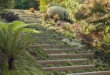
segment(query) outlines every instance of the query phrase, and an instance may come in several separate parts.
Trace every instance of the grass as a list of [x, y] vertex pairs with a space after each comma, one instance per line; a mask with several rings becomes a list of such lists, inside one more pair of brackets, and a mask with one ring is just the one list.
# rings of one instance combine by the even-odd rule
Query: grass
[[40, 69], [42, 66], [39, 64], [37, 64], [35, 59], [33, 59], [35, 58], [31, 56], [28, 51], [25, 50], [21, 52], [18, 56], [15, 61], [15, 65], [16, 69], [14, 70], [9, 70], [8, 67], [8, 62], [3, 63], [5, 64], [0, 65], [0, 72], [2, 72], [2, 74], [0, 74], [1, 75], [55, 75], [50, 72], [44, 72], [41, 70]]

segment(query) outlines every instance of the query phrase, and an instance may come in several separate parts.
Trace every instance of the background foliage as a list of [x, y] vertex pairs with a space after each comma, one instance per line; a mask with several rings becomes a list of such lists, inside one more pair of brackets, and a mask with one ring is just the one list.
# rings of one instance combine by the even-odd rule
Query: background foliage
[[39, 2], [35, 0], [15, 0], [15, 9], [28, 9], [32, 7], [37, 10], [40, 8], [38, 8], [39, 6]]

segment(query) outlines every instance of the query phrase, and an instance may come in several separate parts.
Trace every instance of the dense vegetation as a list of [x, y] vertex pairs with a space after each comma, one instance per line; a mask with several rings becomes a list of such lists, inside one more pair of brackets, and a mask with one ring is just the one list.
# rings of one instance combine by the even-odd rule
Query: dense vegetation
[[[66, 73], [90, 72], [97, 71], [104, 71], [109, 70], [110, 64], [109, 53], [110, 55], [110, 4], [109, 0], [92, 0], [94, 1], [88, 0], [68, 0], [70, 1], [64, 0], [21, 0], [23, 1], [17, 0], [4, 0], [0, 0], [0, 18], [1, 16], [0, 23], [0, 58], [1, 62], [0, 67], [0, 75], [1, 75], [1, 73], [4, 75], [27, 75], [25, 74], [34, 75], [45, 75], [43, 74], [47, 75], [66, 75]], [[54, 70], [53, 73], [49, 72], [42, 72], [42, 71], [38, 69], [42, 67], [42, 66], [38, 64], [36, 64], [36, 60], [30, 55], [33, 55], [39, 57], [38, 60], [59, 60], [59, 58], [50, 58], [44, 53], [42, 48], [38, 48], [32, 49], [25, 48], [30, 44], [35, 45], [39, 45], [38, 43], [31, 43], [36, 40], [33, 40], [29, 38], [31, 37], [35, 37], [37, 38], [41, 36], [30, 36], [32, 32], [39, 33], [37, 30], [39, 30], [40, 26], [48, 29], [48, 31], [43, 34], [48, 33], [53, 31], [57, 31], [52, 35], [49, 37], [58, 37], [56, 36], [62, 37], [61, 34], [60, 35], [60, 36], [56, 34], [57, 33], [62, 33], [64, 36], [65, 34], [66, 39], [62, 39], [63, 43], [56, 43], [60, 45], [64, 45], [69, 44], [69, 49], [74, 47], [73, 46], [75, 45], [74, 49], [75, 48], [87, 48], [92, 50], [84, 51], [77, 51], [77, 50], [73, 52], [62, 52], [57, 54], [65, 54], [86, 53], [95, 52], [95, 57], [93, 58], [89, 57], [87, 62], [74, 64], [70, 62], [66, 62], [62, 64], [58, 64], [52, 65], [54, 64], [48, 64], [44, 66], [47, 67], [53, 67], [68, 66], [81, 65], [92, 64], [96, 64], [95, 69], [78, 70], [72, 71], [68, 71], [62, 72], [60, 73]], [[14, 12], [8, 11], [3, 12], [4, 9], [11, 9], [9, 8], [22, 9], [31, 9], [20, 12], [17, 12], [17, 14], [14, 14]], [[31, 22], [37, 23], [35, 27], [33, 26], [34, 29], [36, 29], [36, 30], [30, 29], [31, 26], [28, 26], [31, 24], [26, 24], [24, 22], [29, 23], [29, 22], [33, 23]], [[73, 59], [77, 59], [82, 58], [84, 57], [77, 57]], [[54, 41], [56, 40], [48, 39], [47, 41]], [[15, 20], [20, 20], [25, 21], [23, 22], [17, 21]], [[40, 15], [38, 11], [34, 11], [37, 10], [40, 9]], [[68, 47], [64, 47], [60, 49], [65, 49]], [[13, 71], [8, 69], [17, 69]], [[67, 22], [69, 23], [63, 23], [60, 21]], [[46, 40], [43, 39], [39, 41], [46, 41]], [[46, 45], [48, 45], [44, 43], [40, 45]], [[40, 25], [39, 28], [36, 26], [40, 24]], [[52, 45], [56, 45], [55, 42], [54, 44], [50, 44]], [[67, 58], [63, 58], [61, 60], [65, 59]], [[29, 15], [28, 17], [25, 15]], [[43, 14], [43, 18], [41, 17]], [[68, 58], [66, 59], [70, 59], [72, 58]], [[90, 60], [95, 60], [95, 63], [94, 61]], [[57, 48], [55, 47], [56, 48], [52, 48], [53, 49]]]
[[39, 10], [39, 2], [35, 0], [15, 0], [15, 7], [13, 8], [18, 9], [28, 9], [32, 7], [36, 10]]

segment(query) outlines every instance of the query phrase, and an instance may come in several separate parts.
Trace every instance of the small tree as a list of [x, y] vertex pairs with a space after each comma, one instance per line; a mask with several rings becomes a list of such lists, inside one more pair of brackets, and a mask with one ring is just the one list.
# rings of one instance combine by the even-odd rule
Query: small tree
[[[21, 22], [16, 21], [14, 22], [11, 24], [6, 23], [6, 24], [4, 23], [0, 23], [0, 33], [1, 31], [0, 36], [0, 50], [9, 58], [8, 62], [9, 66], [9, 69], [15, 69], [14, 62], [15, 59], [19, 53], [23, 50], [29, 45], [36, 40], [34, 39], [35, 40], [29, 39], [30, 34], [32, 33], [32, 29], [29, 29], [29, 30], [22, 27], [27, 25]], [[24, 31], [28, 31], [29, 32], [24, 32]], [[27, 41], [28, 39], [28, 43]]]

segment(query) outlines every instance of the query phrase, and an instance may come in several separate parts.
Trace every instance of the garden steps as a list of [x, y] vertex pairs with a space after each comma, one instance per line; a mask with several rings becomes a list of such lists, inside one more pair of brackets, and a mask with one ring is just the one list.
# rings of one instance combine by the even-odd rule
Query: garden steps
[[66, 75], [110, 75], [110, 71], [98, 71], [96, 72], [92, 72], [80, 73], [68, 74]]
[[51, 58], [68, 58], [81, 57], [85, 57], [83, 58], [89, 57], [93, 57], [94, 55], [94, 53], [82, 53], [78, 54], [49, 54], [47, 55]]
[[27, 47], [31, 48], [44, 47], [68, 47], [70, 45], [30, 45]]
[[55, 70], [60, 72], [60, 71], [73, 70], [71, 71], [78, 70], [91, 68], [95, 68], [95, 65], [80, 65], [76, 66], [69, 66], [57, 67], [45, 67], [41, 69], [45, 71], [50, 71]]
[[67, 60], [63, 59], [65, 60], [47, 60], [41, 61], [37, 61], [37, 63], [42, 65], [51, 64], [62, 64], [66, 62], [77, 63], [87, 62], [87, 59], [65, 59]]
[[51, 53], [55, 53], [66, 52], [71, 52], [77, 50], [79, 51], [84, 50], [88, 50], [86, 49], [44, 49], [44, 53], [48, 53], [47, 54]]

